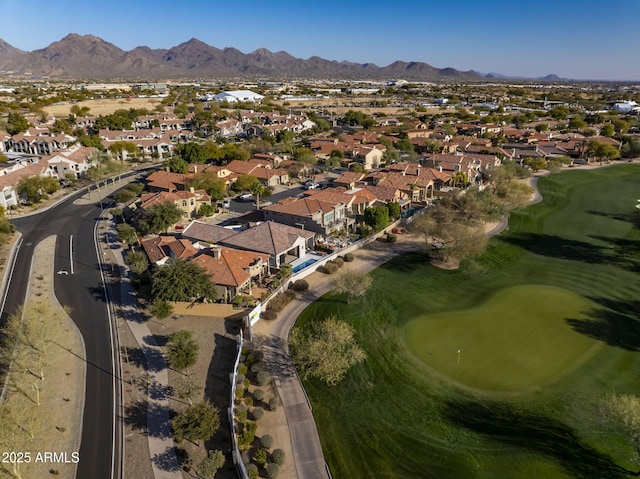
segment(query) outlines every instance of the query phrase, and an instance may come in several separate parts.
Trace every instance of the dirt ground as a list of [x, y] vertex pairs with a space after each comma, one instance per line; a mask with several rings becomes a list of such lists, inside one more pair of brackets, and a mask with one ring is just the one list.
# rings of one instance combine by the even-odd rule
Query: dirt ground
[[128, 109], [133, 108], [140, 109], [145, 108], [151, 111], [161, 103], [162, 98], [133, 98], [106, 99], [88, 100], [75, 103], [67, 102], [53, 105], [43, 108], [47, 115], [58, 116], [67, 116], [70, 112], [71, 106], [76, 105], [81, 108], [87, 106], [90, 110], [89, 115], [93, 116], [110, 114], [119, 109]]
[[[27, 302], [45, 301], [53, 305], [49, 324], [50, 330], [44, 369], [44, 378], [41, 382], [40, 407], [34, 401], [35, 393], [25, 388], [20, 393], [13, 388], [9, 388], [5, 405], [13, 409], [29, 408], [36, 417], [32, 427], [32, 439], [26, 442], [20, 450], [31, 454], [31, 462], [22, 465], [21, 470], [25, 478], [47, 477], [55, 472], [57, 478], [75, 479], [76, 466], [72, 462], [66, 463], [53, 460], [38, 461], [38, 454], [47, 452], [66, 453], [70, 461], [73, 453], [79, 451], [83, 409], [86, 368], [84, 346], [81, 336], [74, 323], [59, 304], [53, 293], [53, 261], [55, 245], [55, 235], [41, 242], [35, 249]], [[0, 477], [14, 477], [6, 471], [11, 469], [6, 463], [0, 471]], [[9, 249], [3, 245], [1, 258], [7, 258]], [[32, 383], [31, 378], [26, 381]]]

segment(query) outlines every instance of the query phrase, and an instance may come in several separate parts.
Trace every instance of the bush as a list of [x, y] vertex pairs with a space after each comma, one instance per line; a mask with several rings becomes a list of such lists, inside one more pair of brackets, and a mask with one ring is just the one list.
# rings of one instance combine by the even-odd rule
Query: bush
[[281, 466], [284, 464], [286, 456], [284, 450], [280, 449], [275, 449], [272, 454], [271, 457], [272, 462]]
[[273, 439], [271, 435], [267, 434], [266, 434], [262, 436], [260, 440], [262, 447], [268, 450], [269, 449], [273, 446]]
[[387, 243], [395, 243], [397, 240], [398, 242], [398, 236], [392, 233], [387, 233]]
[[248, 408], [249, 407], [253, 406], [253, 399], [249, 396], [248, 396], [243, 399], [244, 406], [245, 404]]
[[264, 412], [263, 408], [259, 407], [257, 407], [253, 409], [252, 413], [254, 420], [258, 421], [259, 420], [264, 416]]
[[235, 398], [239, 400], [243, 398], [245, 390], [244, 387], [240, 386], [239, 385], [236, 389], [235, 394]]
[[355, 259], [353, 254], [351, 253], [346, 253], [343, 257], [344, 261], [347, 262], [351, 262]]
[[266, 310], [261, 313], [261, 318], [267, 320], [274, 320], [277, 318], [278, 314], [277, 312], [271, 309]]
[[248, 477], [251, 479], [257, 479], [259, 475], [259, 470], [257, 465], [252, 463], [246, 465], [246, 469]]
[[269, 463], [266, 467], [267, 477], [270, 479], [277, 479], [279, 472], [279, 467], [277, 464], [273, 463]]
[[271, 310], [276, 312], [280, 312], [288, 304], [295, 298], [295, 292], [288, 290], [284, 292], [277, 295], [269, 302], [267, 306], [267, 310]]
[[243, 374], [238, 374], [236, 377], [236, 383], [237, 385], [241, 385], [244, 381], [245, 379], [245, 375]]
[[262, 465], [264, 465], [267, 461], [267, 451], [263, 449], [258, 449], [254, 454], [253, 458], [257, 464]]
[[326, 274], [332, 274], [336, 272], [339, 268], [336, 264], [330, 261], [325, 264], [322, 268], [322, 272]]
[[239, 410], [236, 415], [238, 422], [242, 423], [246, 422], [247, 418], [247, 411], [245, 410]]
[[273, 398], [271, 399], [270, 399], [268, 404], [271, 411], [275, 411], [278, 407], [279, 406], [279, 402], [277, 398]]
[[261, 401], [263, 400], [265, 396], [265, 392], [261, 389], [256, 389], [253, 393], [254, 396], [257, 401]]
[[344, 261], [342, 258], [338, 257], [331, 261], [340, 268], [344, 265]]
[[308, 282], [304, 279], [301, 279], [296, 281], [290, 286], [294, 291], [303, 292], [308, 290], [309, 286]]
[[256, 379], [259, 386], [264, 386], [268, 385], [271, 381], [271, 375], [266, 371], [262, 370], [257, 373]]
[[245, 364], [241, 364], [238, 368], [238, 373], [244, 376], [246, 376], [248, 369], [248, 368]]
[[264, 368], [262, 364], [258, 363], [254, 363], [251, 367], [251, 372], [256, 374], [259, 372], [264, 370]]

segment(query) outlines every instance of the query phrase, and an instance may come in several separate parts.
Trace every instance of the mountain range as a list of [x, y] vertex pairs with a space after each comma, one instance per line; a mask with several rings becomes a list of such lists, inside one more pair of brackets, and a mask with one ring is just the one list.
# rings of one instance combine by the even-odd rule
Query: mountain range
[[234, 48], [219, 49], [194, 38], [169, 49], [152, 49], [143, 45], [126, 51], [98, 37], [91, 35], [80, 35], [72, 33], [42, 49], [29, 52], [18, 49], [0, 39], [0, 72], [64, 78], [93, 79], [103, 78], [144, 79], [217, 77], [222, 78], [240, 77], [361, 79], [368, 78], [390, 79], [397, 78], [416, 80], [441, 80], [445, 79], [480, 80], [486, 76], [474, 71], [461, 71], [451, 68], [436, 68], [426, 63], [397, 61], [383, 68], [371, 63], [338, 62], [314, 56], [307, 59], [297, 58], [284, 51], [272, 52], [264, 48], [245, 54]]

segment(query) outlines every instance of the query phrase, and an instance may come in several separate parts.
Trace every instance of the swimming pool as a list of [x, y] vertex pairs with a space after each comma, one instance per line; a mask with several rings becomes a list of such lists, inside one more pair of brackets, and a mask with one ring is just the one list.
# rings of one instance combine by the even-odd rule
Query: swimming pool
[[296, 273], [309, 266], [317, 262], [317, 259], [312, 258], [292, 268], [292, 273]]

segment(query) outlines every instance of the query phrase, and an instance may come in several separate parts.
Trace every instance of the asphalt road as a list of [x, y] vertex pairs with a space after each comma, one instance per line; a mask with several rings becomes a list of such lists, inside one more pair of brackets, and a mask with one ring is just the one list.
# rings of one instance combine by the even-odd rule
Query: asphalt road
[[[77, 478], [112, 479], [114, 437], [118, 438], [114, 405], [117, 399], [116, 388], [118, 378], [114, 377], [110, 324], [94, 239], [94, 228], [100, 213], [100, 203], [82, 206], [72, 204], [77, 195], [39, 214], [15, 219], [12, 221], [24, 237], [17, 256], [12, 279], [9, 285], [3, 316], [11, 314], [24, 302], [30, 267], [35, 246], [49, 235], [57, 235], [54, 263], [55, 271], [68, 271], [67, 275], [57, 274], [54, 281], [55, 293], [61, 304], [71, 308], [71, 317], [80, 330], [86, 346], [87, 364], [85, 402]], [[70, 244], [73, 244], [73, 259], [70, 250]], [[119, 464], [120, 458], [116, 458], [115, 464]]]

